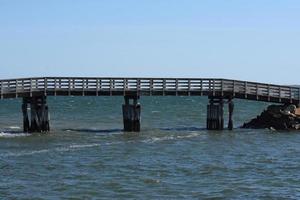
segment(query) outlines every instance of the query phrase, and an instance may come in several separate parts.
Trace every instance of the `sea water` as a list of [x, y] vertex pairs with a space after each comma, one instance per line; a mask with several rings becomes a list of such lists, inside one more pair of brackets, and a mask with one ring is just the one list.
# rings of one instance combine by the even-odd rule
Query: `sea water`
[[[52, 132], [45, 134], [30, 134], [22, 132], [21, 99], [0, 100], [0, 199], [300, 199], [300, 132], [286, 132], [267, 130], [240, 129], [239, 126], [262, 112], [269, 104], [263, 103], [239, 100], [235, 100], [234, 121], [235, 127], [233, 131], [206, 131], [206, 107], [208, 100], [204, 97], [141, 97], [140, 101], [142, 108], [141, 133], [123, 133], [122, 112], [121, 106], [124, 101], [122, 97], [49, 97], [48, 102], [51, 118], [50, 127]], [[227, 121], [227, 109], [225, 104], [225, 125]]]

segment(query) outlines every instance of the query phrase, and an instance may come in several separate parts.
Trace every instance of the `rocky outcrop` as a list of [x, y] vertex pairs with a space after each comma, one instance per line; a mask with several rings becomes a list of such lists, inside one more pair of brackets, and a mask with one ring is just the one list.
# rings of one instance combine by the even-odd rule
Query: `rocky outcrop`
[[252, 128], [257, 129], [266, 128], [280, 130], [300, 130], [300, 110], [295, 107], [297, 106], [293, 105], [270, 105], [269, 107], [258, 116], [242, 126], [242, 128]]

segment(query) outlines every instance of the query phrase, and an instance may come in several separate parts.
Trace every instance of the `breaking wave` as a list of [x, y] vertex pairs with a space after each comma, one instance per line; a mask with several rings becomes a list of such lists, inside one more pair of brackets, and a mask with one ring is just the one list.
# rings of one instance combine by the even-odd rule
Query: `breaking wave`
[[8, 138], [23, 137], [29, 136], [32, 134], [26, 133], [12, 133], [0, 132], [0, 138]]

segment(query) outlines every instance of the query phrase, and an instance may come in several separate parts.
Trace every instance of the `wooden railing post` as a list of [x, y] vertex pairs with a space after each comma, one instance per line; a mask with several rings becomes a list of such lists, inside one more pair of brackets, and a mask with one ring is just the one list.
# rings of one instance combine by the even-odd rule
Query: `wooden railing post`
[[18, 98], [18, 80], [15, 80], [15, 98]]
[[150, 88], [149, 86], [150, 94], [151, 97], [152, 95], [152, 93], [154, 89], [153, 83], [153, 79], [150, 79], [150, 86], [149, 84]]
[[44, 78], [44, 95], [47, 96], [47, 93], [48, 83], [47, 80], [48, 82], [47, 78]]
[[290, 95], [289, 93], [290, 100], [290, 103], [292, 103], [292, 88], [290, 86], [289, 91]]
[[213, 84], [212, 88], [213, 92], [213, 96], [215, 96], [215, 79], [213, 79]]
[[236, 83], [235, 85], [235, 80], [233, 80], [233, 95], [231, 96], [235, 97], [235, 87]]
[[249, 97], [248, 96], [248, 92], [247, 94], [248, 90], [248, 84], [246, 80], [245, 82], [245, 87], [244, 85], [245, 89], [245, 98]]
[[68, 82], [68, 88], [69, 86], [68, 90], [68, 94], [70, 97], [71, 93], [71, 79], [69, 77]]
[[200, 82], [200, 95], [203, 96], [203, 79], [201, 79]]
[[224, 96], [224, 90], [223, 79], [221, 79], [221, 96]]
[[57, 82], [56, 78], [54, 78], [54, 96], [56, 96], [56, 88]]
[[179, 85], [178, 87], [179, 82], [178, 84], [178, 79], [175, 79], [175, 84], [176, 96], [178, 96], [178, 91]]
[[30, 97], [32, 97], [32, 88], [33, 84], [32, 83], [32, 79], [30, 79]]
[[1, 81], [1, 99], [3, 99], [3, 81]]
[[269, 102], [271, 98], [270, 95], [270, 84], [268, 84], [268, 100]]
[[24, 84], [24, 79], [22, 79], [22, 84], [21, 82], [22, 86], [22, 90], [24, 93], [24, 87], [25, 89]]
[[259, 90], [257, 82], [256, 84], [256, 97], [257, 101], [259, 97]]
[[81, 79], [82, 85], [82, 96], [85, 96], [85, 82], [84, 78]]
[[165, 96], [166, 84], [166, 79], [163, 79], [163, 96]]
[[279, 86], [279, 102], [281, 102], [281, 86]]
[[298, 89], [298, 107], [300, 107], [300, 86]]
[[136, 80], [136, 92], [138, 96], [139, 96], [139, 95], [141, 88], [140, 83], [141, 83], [139, 78], [137, 79]]
[[102, 84], [103, 80], [101, 79], [99, 79], [99, 89], [101, 92], [102, 88]]
[[113, 80], [110, 78], [109, 82], [110, 80], [109, 84], [110, 82], [110, 89], [109, 87], [110, 95], [111, 96], [112, 96], [113, 84]]
[[96, 96], [99, 96], [99, 79], [97, 77], [96, 82]]

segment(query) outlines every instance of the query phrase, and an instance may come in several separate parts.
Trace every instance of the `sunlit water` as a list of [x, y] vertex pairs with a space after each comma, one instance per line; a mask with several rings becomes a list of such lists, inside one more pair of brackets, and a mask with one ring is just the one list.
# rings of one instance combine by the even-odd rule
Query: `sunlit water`
[[121, 105], [124, 100], [120, 97], [53, 97], [48, 99], [51, 116], [51, 134], [32, 134], [22, 133], [22, 123], [21, 104], [20, 100], [4, 100], [0, 102], [0, 199], [121, 199], [125, 198], [136, 199], [300, 199], [300, 134], [296, 132], [279, 132], [267, 130], [244, 130], [237, 127], [259, 114], [268, 104], [235, 100], [234, 124], [236, 128], [232, 131], [205, 131], [207, 99], [198, 97], [142, 97], [140, 101], [142, 106], [142, 131], [137, 134], [122, 132], [122, 120]]

